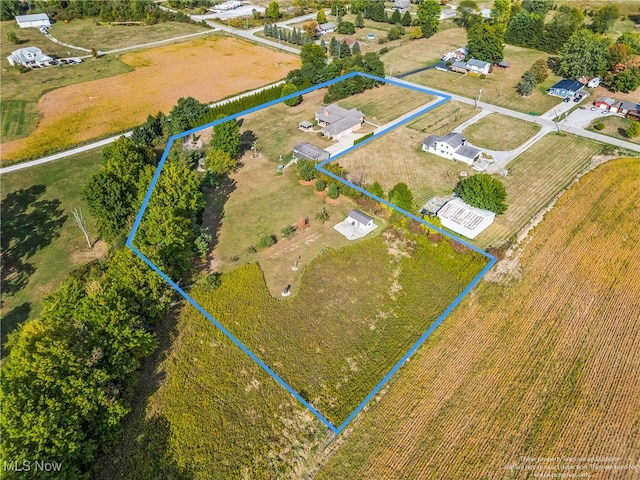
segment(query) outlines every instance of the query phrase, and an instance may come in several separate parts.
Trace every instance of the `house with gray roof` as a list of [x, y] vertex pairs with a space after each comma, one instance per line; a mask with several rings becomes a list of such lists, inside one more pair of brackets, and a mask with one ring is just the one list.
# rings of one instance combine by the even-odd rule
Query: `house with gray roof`
[[317, 30], [317, 34], [321, 36], [334, 32], [336, 29], [336, 25], [332, 22], [329, 22], [318, 25]]
[[481, 60], [473, 59], [473, 58], [467, 61], [457, 61], [451, 66], [451, 70], [456, 72], [463, 73], [485, 74], [489, 74], [491, 70], [491, 64], [487, 62]]
[[43, 53], [42, 50], [36, 47], [24, 47], [26, 48], [19, 49], [11, 53], [7, 58], [7, 59], [11, 66], [20, 65], [30, 68], [48, 66], [52, 65], [53, 58]]
[[610, 108], [611, 113], [616, 113], [632, 120], [640, 120], [640, 103], [633, 102], [627, 101], [623, 101], [613, 104]]
[[394, 0], [392, 5], [391, 8], [393, 10], [397, 10], [401, 13], [403, 13], [411, 9], [411, 4], [410, 0]]
[[318, 162], [326, 160], [330, 157], [330, 153], [325, 150], [321, 148], [306, 142], [300, 142], [293, 147], [293, 159], [296, 160], [301, 159], [305, 159], [314, 161]]
[[336, 104], [331, 104], [316, 111], [315, 119], [322, 130], [323, 135], [334, 140], [338, 140], [349, 133], [354, 132], [360, 129], [364, 122], [364, 114], [360, 111], [354, 108], [349, 110], [343, 108]]
[[450, 133], [443, 136], [431, 135], [426, 138], [422, 144], [423, 151], [456, 161], [460, 161], [469, 165], [471, 165], [480, 158], [482, 151], [466, 144], [466, 139], [459, 133]]

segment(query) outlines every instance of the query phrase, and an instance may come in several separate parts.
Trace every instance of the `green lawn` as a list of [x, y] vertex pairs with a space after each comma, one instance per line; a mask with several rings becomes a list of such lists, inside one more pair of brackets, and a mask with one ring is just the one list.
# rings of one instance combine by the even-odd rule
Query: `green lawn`
[[556, 83], [560, 78], [553, 75], [537, 86], [531, 96], [522, 97], [515, 92], [515, 87], [524, 73], [528, 70], [535, 61], [541, 58], [546, 58], [550, 55], [543, 52], [509, 45], [505, 45], [505, 60], [510, 62], [510, 66], [506, 69], [496, 68], [485, 79], [453, 72], [445, 72], [433, 69], [408, 76], [407, 80], [428, 86], [459, 94], [471, 98], [480, 97], [481, 101], [494, 104], [525, 113], [533, 112], [539, 115], [558, 105], [561, 99], [546, 94], [546, 90]]
[[[632, 121], [628, 119], [615, 115], [606, 115], [594, 120], [587, 128], [587, 130], [630, 142], [640, 144], [640, 137], [630, 138], [626, 135], [626, 131]], [[596, 130], [593, 126], [599, 123], [604, 124], [604, 129], [600, 130]]]
[[473, 144], [481, 148], [501, 151], [512, 150], [518, 147], [534, 136], [540, 130], [540, 126], [536, 124], [497, 113], [493, 113], [466, 127], [463, 133], [466, 138]]
[[3, 263], [2, 278], [3, 282], [2, 307], [2, 344], [7, 336], [22, 321], [36, 317], [40, 310], [42, 297], [54, 290], [72, 269], [104, 253], [104, 245], [100, 243], [90, 250], [71, 213], [74, 208], [82, 208], [87, 220], [91, 240], [95, 242], [97, 235], [94, 223], [81, 196], [81, 190], [91, 174], [97, 171], [101, 162], [100, 149], [42, 165], [2, 175], [2, 219], [1, 230]]
[[509, 176], [500, 178], [506, 187], [508, 208], [505, 214], [499, 216], [493, 224], [477, 237], [475, 243], [484, 248], [490, 246], [499, 246], [518, 232], [522, 228], [562, 190], [568, 186], [578, 173], [582, 171], [590, 162], [593, 156], [601, 152], [602, 144], [588, 139], [564, 134], [550, 133], [541, 139], [514, 160], [508, 166]]

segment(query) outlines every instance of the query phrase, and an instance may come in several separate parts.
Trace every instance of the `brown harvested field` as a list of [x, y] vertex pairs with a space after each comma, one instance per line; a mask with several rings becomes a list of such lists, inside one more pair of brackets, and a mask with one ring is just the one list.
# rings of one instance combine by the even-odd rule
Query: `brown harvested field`
[[536, 124], [497, 113], [493, 113], [464, 128], [463, 135], [473, 144], [481, 148], [500, 151], [512, 150], [520, 146], [540, 131], [540, 126]]
[[640, 473], [640, 285], [639, 229], [640, 215], [640, 163], [636, 158], [612, 161], [585, 176], [561, 198], [511, 262], [509, 274], [482, 281], [422, 347], [343, 437], [333, 442], [324, 455], [316, 480], [343, 478], [358, 479], [533, 479], [539, 473], [556, 474], [579, 471], [592, 480], [632, 480]]
[[290, 69], [299, 66], [299, 59], [289, 54], [278, 52], [231, 38], [212, 37], [123, 55], [122, 61], [135, 68], [135, 71], [117, 76], [64, 87], [45, 94], [38, 103], [40, 121], [30, 137], [2, 144], [2, 158], [8, 160], [18, 159], [65, 147], [127, 129], [143, 122], [149, 114], [169, 111], [180, 97], [192, 96], [203, 102], [211, 102], [282, 79]]
[[[358, 149], [339, 159], [339, 163], [349, 171], [358, 174], [364, 174], [365, 183], [380, 182], [386, 192], [399, 182], [405, 182], [413, 192], [415, 203], [421, 204], [433, 196], [450, 194], [457, 181], [462, 170], [468, 170], [468, 166], [421, 151], [421, 143], [429, 133], [443, 133], [443, 128], [449, 130], [474, 115], [473, 107], [450, 102], [418, 118], [411, 126], [421, 126], [420, 130], [409, 127], [399, 127], [377, 140]], [[455, 114], [458, 110], [458, 119], [455, 121]], [[444, 128], [443, 121], [447, 124]]]
[[542, 138], [508, 164], [509, 176], [500, 178], [506, 188], [508, 209], [504, 214], [496, 218], [495, 222], [477, 237], [474, 243], [484, 248], [491, 246], [500, 246], [519, 231], [562, 190], [570, 185], [574, 178], [588, 166], [593, 156], [601, 152], [603, 144], [581, 137], [551, 133]]
[[387, 69], [393, 73], [397, 74], [412, 71], [438, 62], [443, 54], [466, 45], [466, 31], [461, 28], [453, 28], [436, 33], [432, 37], [412, 41], [391, 49], [381, 57]]

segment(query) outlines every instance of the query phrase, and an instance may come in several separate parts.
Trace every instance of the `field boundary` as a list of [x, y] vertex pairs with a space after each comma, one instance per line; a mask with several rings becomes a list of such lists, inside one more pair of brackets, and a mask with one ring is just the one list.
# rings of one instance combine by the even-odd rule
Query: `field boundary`
[[[169, 140], [125, 244], [169, 284], [178, 293], [209, 320], [267, 373], [292, 395], [336, 435], [340, 434], [355, 417], [382, 388], [407, 360], [423, 343], [480, 280], [493, 266], [498, 261], [495, 257], [462, 239], [431, 224], [411, 213], [404, 210], [323, 168], [327, 164], [379, 138], [394, 129], [411, 121], [450, 100], [451, 96], [422, 87], [387, 78], [383, 78], [359, 72], [352, 72], [345, 75], [229, 116], [172, 136]], [[487, 258], [489, 262], [419, 338], [364, 399], [341, 425], [336, 427], [239, 340], [217, 320], [202, 307], [168, 276], [154, 264], [134, 245], [133, 241], [172, 146], [175, 141], [197, 132], [257, 111], [356, 76], [362, 76], [379, 82], [413, 90], [440, 97], [439, 101], [430, 104], [421, 110], [398, 121], [394, 121], [371, 137], [338, 153], [334, 156], [316, 166], [319, 171], [391, 208], [404, 215], [430, 228], [480, 254]]]

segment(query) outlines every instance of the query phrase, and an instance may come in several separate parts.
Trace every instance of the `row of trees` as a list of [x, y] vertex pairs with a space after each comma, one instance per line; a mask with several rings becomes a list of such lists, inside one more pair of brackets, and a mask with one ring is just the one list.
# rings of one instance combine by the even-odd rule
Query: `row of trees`
[[304, 31], [295, 28], [291, 29], [279, 27], [275, 24], [270, 24], [268, 23], [264, 25], [263, 32], [265, 36], [278, 39], [280, 41], [290, 43], [296, 45], [305, 45], [314, 42], [315, 30], [310, 32], [305, 27]]
[[523, 76], [520, 82], [516, 86], [516, 91], [522, 96], [527, 96], [531, 94], [537, 84], [541, 83], [549, 77], [549, 70], [547, 66], [547, 62], [543, 59], [538, 59], [532, 66]]

